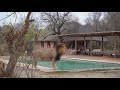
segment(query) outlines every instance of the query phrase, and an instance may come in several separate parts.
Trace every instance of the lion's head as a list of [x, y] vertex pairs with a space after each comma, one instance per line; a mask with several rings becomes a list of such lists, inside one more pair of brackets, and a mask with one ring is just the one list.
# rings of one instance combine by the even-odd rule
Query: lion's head
[[56, 45], [56, 49], [57, 53], [61, 55], [65, 54], [65, 53], [67, 49], [65, 44], [64, 43], [60, 43]]

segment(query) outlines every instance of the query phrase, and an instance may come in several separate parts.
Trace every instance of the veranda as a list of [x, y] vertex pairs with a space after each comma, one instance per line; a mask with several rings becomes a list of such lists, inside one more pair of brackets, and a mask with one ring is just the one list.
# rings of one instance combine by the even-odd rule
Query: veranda
[[[87, 33], [74, 33], [70, 34], [56, 35], [54, 36], [63, 37], [69, 37], [69, 38], [71, 37], [75, 37], [75, 54], [77, 54], [77, 46], [78, 48], [77, 43], [77, 38], [81, 38], [80, 37], [84, 38], [84, 46], [85, 50], [80, 52], [80, 54], [85, 55], [90, 55], [103, 56], [107, 56], [113, 57], [117, 58], [115, 57], [120, 57], [120, 53], [117, 52], [117, 39], [116, 39], [112, 42], [114, 42], [113, 48], [113, 51], [112, 52], [108, 52], [104, 51], [104, 47], [103, 49], [104, 45], [103, 42], [104, 44], [104, 37], [109, 36], [114, 36], [112, 37], [116, 38], [120, 36], [120, 31], [103, 31], [105, 32], [101, 32]], [[93, 52], [92, 45], [92, 37], [101, 37], [101, 51], [100, 52], [94, 51]], [[90, 39], [90, 49], [91, 50], [87, 51], [86, 44], [86, 39], [85, 41], [86, 37], [89, 37]]]

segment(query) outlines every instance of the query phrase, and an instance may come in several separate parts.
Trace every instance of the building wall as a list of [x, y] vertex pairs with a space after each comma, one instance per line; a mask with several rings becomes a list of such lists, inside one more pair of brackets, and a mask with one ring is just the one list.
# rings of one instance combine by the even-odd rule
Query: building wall
[[43, 41], [44, 43], [44, 47], [42, 47], [41, 42], [42, 41], [38, 41], [34, 46], [34, 50], [39, 50], [43, 49], [52, 48], [54, 48], [54, 41], [50, 41], [50, 47], [49, 46], [47, 41]]
[[41, 46], [41, 42], [37, 42], [34, 46], [34, 50], [36, 50], [40, 48]]

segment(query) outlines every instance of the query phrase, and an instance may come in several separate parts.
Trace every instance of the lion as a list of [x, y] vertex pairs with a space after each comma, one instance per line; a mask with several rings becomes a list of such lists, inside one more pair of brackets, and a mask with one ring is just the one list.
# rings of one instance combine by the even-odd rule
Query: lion
[[65, 43], [60, 43], [58, 44], [57, 44], [55, 48], [51, 50], [47, 50], [45, 51], [46, 50], [42, 51], [44, 50], [34, 51], [32, 53], [32, 57], [34, 61], [33, 64], [34, 67], [37, 68], [36, 65], [37, 67], [37, 62], [40, 60], [44, 60], [45, 62], [45, 60], [53, 62], [52, 63], [52, 67], [55, 71], [56, 69], [55, 65], [56, 67], [56, 62], [60, 60], [62, 55], [65, 54], [67, 49]]

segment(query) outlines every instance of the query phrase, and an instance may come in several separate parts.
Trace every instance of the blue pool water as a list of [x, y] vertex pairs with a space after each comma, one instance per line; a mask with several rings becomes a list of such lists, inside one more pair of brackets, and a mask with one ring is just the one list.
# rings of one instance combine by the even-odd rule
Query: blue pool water
[[[112, 68], [116, 67], [120, 67], [120, 64], [111, 63], [99, 62], [93, 61], [81, 60], [73, 59], [75, 60], [71, 59], [66, 59], [68, 60], [60, 60], [57, 64], [56, 66], [58, 70], [69, 70], [84, 69], [95, 69], [93, 68], [98, 69], [111, 68], [114, 67]], [[38, 65], [47, 67], [51, 68], [51, 62], [49, 61], [40, 61], [39, 60]]]

